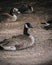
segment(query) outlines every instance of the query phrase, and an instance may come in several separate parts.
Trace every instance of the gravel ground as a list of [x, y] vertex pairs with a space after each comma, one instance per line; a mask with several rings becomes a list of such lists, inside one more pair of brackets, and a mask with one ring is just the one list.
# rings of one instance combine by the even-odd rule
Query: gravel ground
[[33, 30], [32, 28], [29, 32], [34, 36], [35, 40], [35, 42], [32, 48], [25, 49], [23, 50], [9, 51], [0, 51], [0, 65], [2, 64], [3, 65], [40, 65], [44, 64], [44, 65], [52, 60], [52, 30], [46, 30], [42, 28], [41, 22], [43, 21], [43, 22], [47, 19], [43, 17], [41, 19], [41, 15], [40, 18], [38, 15], [32, 14], [23, 14], [23, 16], [21, 15], [19, 15], [19, 20], [18, 20], [15, 22], [8, 23], [10, 22], [6, 23], [0, 24], [0, 28], [1, 26], [0, 31], [0, 41], [6, 38], [9, 38], [13, 36], [14, 35], [18, 35], [22, 33], [23, 31], [23, 26], [25, 22], [30, 22], [33, 26]]

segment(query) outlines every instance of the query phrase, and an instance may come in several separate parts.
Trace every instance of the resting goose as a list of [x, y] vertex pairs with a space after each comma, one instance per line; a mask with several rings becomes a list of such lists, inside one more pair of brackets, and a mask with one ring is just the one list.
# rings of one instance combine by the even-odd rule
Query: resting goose
[[44, 24], [44, 28], [47, 30], [52, 29], [52, 20], [48, 20], [47, 22], [43, 23], [40, 24]]
[[17, 36], [13, 36], [12, 38], [8, 39], [6, 39], [0, 42], [0, 48], [2, 48], [4, 50], [11, 50], [24, 49], [30, 47], [34, 44], [35, 41], [33, 36], [28, 33], [28, 29], [33, 27], [31, 25], [30, 23], [25, 23], [24, 26], [23, 34], [21, 34]]
[[0, 16], [0, 24], [1, 22], [5, 22], [16, 21], [17, 19], [17, 15], [16, 17], [15, 12], [18, 12], [18, 9], [16, 8], [12, 8], [9, 13], [2, 13]]
[[33, 11], [33, 7], [29, 5], [23, 5], [25, 4], [21, 5], [18, 9], [18, 13], [26, 14], [34, 12]]

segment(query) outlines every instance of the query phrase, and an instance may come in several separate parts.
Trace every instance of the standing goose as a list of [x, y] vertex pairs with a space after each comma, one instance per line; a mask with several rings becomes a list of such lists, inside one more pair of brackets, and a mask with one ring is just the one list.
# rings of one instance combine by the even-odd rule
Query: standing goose
[[16, 8], [12, 8], [9, 13], [2, 13], [0, 16], [0, 24], [1, 22], [5, 22], [16, 21], [17, 19], [17, 15], [16, 17], [15, 12], [18, 12], [18, 9]]
[[0, 49], [8, 50], [12, 50], [23, 49], [27, 48], [33, 45], [35, 40], [34, 41], [34, 37], [28, 33], [28, 29], [33, 27], [31, 25], [30, 23], [25, 23], [24, 26], [23, 34], [21, 34], [17, 36], [13, 36], [12, 38], [4, 40], [0, 42]]

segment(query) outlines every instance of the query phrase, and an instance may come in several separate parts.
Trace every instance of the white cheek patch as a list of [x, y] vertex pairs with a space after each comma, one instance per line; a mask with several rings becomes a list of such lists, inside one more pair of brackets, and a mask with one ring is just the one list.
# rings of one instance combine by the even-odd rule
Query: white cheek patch
[[51, 24], [47, 23], [46, 22], [45, 26], [49, 26]]
[[32, 13], [33, 11], [33, 7], [31, 7]]
[[19, 9], [15, 8], [13, 10], [14, 13], [15, 11], [18, 12], [18, 10]]
[[20, 14], [20, 11], [18, 11], [18, 14]]
[[26, 23], [25, 26], [27, 28], [29, 28]]

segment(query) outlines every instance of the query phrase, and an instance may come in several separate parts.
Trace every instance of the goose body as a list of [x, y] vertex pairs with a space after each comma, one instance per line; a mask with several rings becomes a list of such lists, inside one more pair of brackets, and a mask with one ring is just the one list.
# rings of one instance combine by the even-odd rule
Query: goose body
[[25, 4], [21, 5], [18, 9], [18, 12], [23, 14], [32, 13], [33, 11], [33, 7], [29, 5], [23, 5]]
[[5, 22], [16, 21], [17, 19], [17, 15], [16, 17], [15, 12], [16, 12], [18, 11], [14, 9], [16, 8], [14, 8], [10, 10], [10, 13], [2, 13], [0, 16], [0, 22]]
[[[33, 45], [35, 40], [34, 40], [34, 37], [28, 33], [27, 33], [27, 29], [24, 31], [24, 33], [17, 36], [13, 36], [12, 38], [8, 39], [2, 41], [2, 44], [1, 45], [2, 45], [2, 47], [4, 50], [17, 50], [17, 49], [24, 49], [24, 48], [27, 48]], [[24, 28], [25, 29], [26, 27], [29, 27], [27, 26], [28, 23], [26, 24], [26, 27]], [[30, 26], [29, 26], [30, 27]], [[26, 32], [25, 31], [26, 31]], [[1, 42], [0, 43], [1, 43]]]

